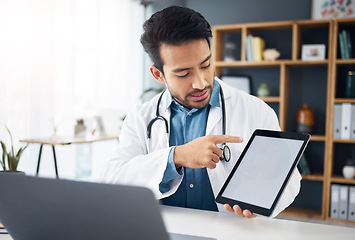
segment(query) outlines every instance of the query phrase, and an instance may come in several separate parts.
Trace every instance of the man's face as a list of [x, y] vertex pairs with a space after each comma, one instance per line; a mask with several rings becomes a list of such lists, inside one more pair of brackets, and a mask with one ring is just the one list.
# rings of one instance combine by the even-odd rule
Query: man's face
[[164, 76], [161, 74], [161, 82], [165, 83], [173, 97], [177, 101], [185, 107], [189, 109], [196, 108], [204, 108], [208, 103], [211, 96], [214, 78], [214, 74], [210, 50], [207, 42], [204, 38], [198, 40], [194, 40], [186, 44], [178, 46], [163, 44], [160, 49], [160, 54], [164, 64], [163, 66]]

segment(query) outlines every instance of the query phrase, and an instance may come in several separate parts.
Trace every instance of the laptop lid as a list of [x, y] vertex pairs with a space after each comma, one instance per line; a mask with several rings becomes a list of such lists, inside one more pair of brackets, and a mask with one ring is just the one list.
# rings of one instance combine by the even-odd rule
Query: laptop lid
[[152, 192], [146, 188], [120, 185], [113, 185], [41, 178], [9, 173], [0, 173], [0, 219], [11, 236], [17, 240], [57, 240], [84, 239], [88, 240], [107, 239], [169, 239], [160, 213], [158, 204]]

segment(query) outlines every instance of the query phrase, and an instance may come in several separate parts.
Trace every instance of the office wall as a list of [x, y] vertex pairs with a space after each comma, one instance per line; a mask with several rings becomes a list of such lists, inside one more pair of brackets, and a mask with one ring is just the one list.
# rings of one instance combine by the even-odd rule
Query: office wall
[[[311, 19], [312, 0], [287, 1], [283, 0], [200, 0], [154, 0], [146, 8], [146, 20], [155, 12], [169, 6], [174, 5], [187, 6], [201, 13], [209, 21], [211, 25], [218, 25], [238, 23], [260, 22], [271, 21], [280, 21]], [[146, 55], [145, 59], [143, 83], [143, 89], [147, 89], [151, 87], [156, 87], [161, 86], [150, 76], [149, 67], [151, 63]]]
[[261, 22], [270, 21], [302, 20], [311, 18], [311, 0], [286, 1], [284, 0], [251, 0], [247, 1], [243, 0], [188, 0], [186, 6], [200, 12], [209, 21], [212, 26], [217, 25], [237, 23]]

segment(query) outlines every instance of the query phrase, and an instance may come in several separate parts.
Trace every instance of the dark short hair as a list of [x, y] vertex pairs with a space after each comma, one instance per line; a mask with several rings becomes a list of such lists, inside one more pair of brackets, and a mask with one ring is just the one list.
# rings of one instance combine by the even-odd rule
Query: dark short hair
[[160, 47], [163, 43], [178, 46], [197, 39], [206, 39], [210, 48], [210, 40], [212, 36], [211, 26], [201, 14], [189, 8], [177, 6], [171, 6], [155, 13], [143, 25], [144, 32], [141, 37], [140, 41], [144, 49], [148, 54], [156, 67], [163, 73], [163, 62], [160, 55]]

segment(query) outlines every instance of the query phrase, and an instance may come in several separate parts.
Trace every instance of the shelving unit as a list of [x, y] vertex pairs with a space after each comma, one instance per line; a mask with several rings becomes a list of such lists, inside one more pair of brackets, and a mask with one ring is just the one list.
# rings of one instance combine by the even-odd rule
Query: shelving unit
[[[332, 72], [332, 81], [329, 111], [331, 113], [330, 124], [333, 127], [334, 119], [334, 103], [348, 103], [355, 104], [355, 99], [344, 98], [341, 89], [343, 88], [341, 80], [344, 75], [346, 70], [355, 70], [355, 59], [341, 59], [338, 38], [338, 33], [343, 29], [347, 29], [352, 35], [352, 44], [355, 44], [353, 31], [355, 31], [355, 19], [341, 19], [334, 21], [332, 53], [333, 57]], [[339, 172], [335, 171], [336, 166], [338, 169], [339, 165], [347, 160], [342, 158], [341, 161], [336, 161], [335, 150], [336, 146], [355, 149], [355, 139], [351, 139], [347, 140], [343, 139], [333, 139], [333, 129], [331, 126], [329, 129], [330, 140], [328, 142], [329, 166], [326, 173], [328, 180], [326, 184], [327, 191], [325, 193], [328, 207], [330, 204], [331, 195], [330, 188], [333, 183], [348, 185], [355, 185], [355, 179], [345, 179]], [[326, 207], [326, 218], [330, 220], [342, 222], [353, 223], [355, 224], [355, 221], [342, 220], [330, 218], [330, 208]]]
[[[313, 165], [313, 171], [311, 175], [303, 175], [301, 192], [292, 205], [286, 210], [285, 214], [333, 220], [329, 217], [330, 191], [331, 183], [337, 183], [355, 185], [355, 179], [347, 180], [338, 174], [333, 174], [333, 168], [334, 162], [333, 157], [335, 144], [355, 144], [355, 140], [333, 139], [332, 133], [333, 129], [333, 119], [334, 103], [355, 103], [355, 99], [346, 99], [336, 94], [337, 80], [337, 67], [352, 66], [355, 71], [355, 59], [346, 60], [340, 59], [337, 46], [338, 29], [343, 28], [355, 29], [355, 19], [345, 19], [343, 20], [309, 20], [222, 25], [213, 27], [212, 55], [214, 59], [216, 76], [220, 77], [224, 75], [250, 76], [254, 84], [251, 94], [255, 94], [257, 85], [262, 81], [275, 88], [270, 91], [272, 96], [260, 98], [273, 107], [278, 115], [281, 129], [285, 131], [296, 131], [296, 113], [303, 103], [314, 103], [315, 118], [316, 122], [309, 146], [306, 151], [307, 161]], [[248, 33], [265, 39], [265, 48], [276, 48], [281, 54], [280, 58], [274, 61], [248, 62], [246, 56], [246, 41]], [[325, 60], [315, 61], [307, 61], [301, 60], [301, 50], [303, 44], [326, 44], [326, 55]], [[223, 62], [225, 42], [233, 42], [238, 46], [235, 56], [236, 61]], [[355, 49], [355, 42], [352, 43]]]

